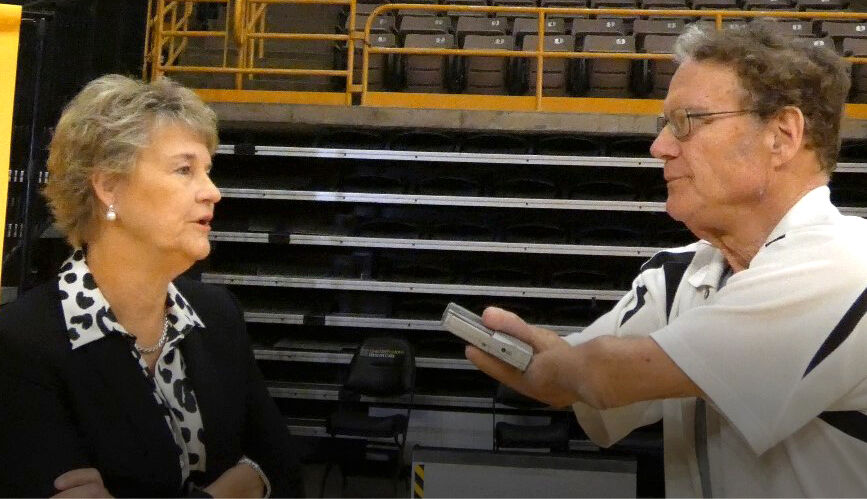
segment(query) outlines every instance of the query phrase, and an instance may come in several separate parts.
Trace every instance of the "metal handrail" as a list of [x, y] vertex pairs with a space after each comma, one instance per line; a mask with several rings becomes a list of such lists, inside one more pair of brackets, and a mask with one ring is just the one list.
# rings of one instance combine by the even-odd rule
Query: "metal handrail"
[[[723, 18], [764, 17], [804, 19], [867, 19], [867, 13], [762, 11], [698, 10], [668, 9], [619, 9], [597, 8], [481, 6], [393, 3], [377, 6], [367, 18], [364, 31], [364, 44], [362, 65], [361, 104], [367, 103], [369, 62], [370, 54], [446, 55], [535, 58], [537, 62], [535, 89], [536, 110], [542, 110], [543, 70], [545, 58], [594, 58], [642, 60], [669, 60], [674, 57], [670, 54], [575, 52], [551, 52], [544, 49], [545, 15], [597, 15], [631, 17], [641, 16], [654, 17], [713, 17], [717, 30], [722, 29]], [[375, 47], [369, 42], [374, 19], [380, 14], [401, 9], [427, 10], [433, 11], [536, 14], [538, 18], [537, 46], [536, 51], [484, 49], [471, 50], [463, 49], [406, 48]], [[859, 64], [867, 64], [867, 57], [847, 57], [848, 62]]]
[[[195, 3], [219, 3], [226, 4], [228, 10], [231, 0], [156, 0], [156, 7], [153, 6], [153, 0], [149, 0], [143, 69], [143, 77], [148, 78], [148, 64], [150, 64], [150, 79], [154, 80], [179, 66], [172, 66], [187, 47], [189, 38], [220, 37], [224, 38], [223, 55], [223, 67], [226, 68], [227, 48], [230, 20], [227, 14], [226, 29], [219, 31], [201, 31], [188, 29]], [[168, 43], [167, 57], [162, 61], [162, 52]], [[182, 2], [184, 11], [178, 17], [178, 7]], [[219, 72], [219, 68], [207, 67], [208, 72]], [[175, 43], [179, 37], [181, 42]], [[245, 0], [235, 0], [240, 3]]]
[[[443, 5], [402, 3], [383, 4], [375, 8], [368, 17], [362, 31], [356, 31], [356, 0], [157, 0], [155, 12], [149, 0], [148, 27], [145, 68], [150, 61], [152, 79], [166, 72], [234, 74], [236, 90], [243, 90], [243, 75], [314, 76], [328, 76], [344, 78], [346, 82], [343, 103], [351, 106], [353, 94], [360, 93], [362, 106], [369, 102], [369, 83], [370, 55], [379, 54], [502, 57], [536, 59], [535, 110], [542, 110], [544, 65], [546, 59], [576, 59], [671, 60], [671, 54], [592, 52], [556, 52], [545, 50], [546, 18], [553, 15], [582, 16], [712, 18], [720, 30], [725, 19], [770, 17], [780, 19], [867, 20], [867, 12], [807, 12], [719, 10], [577, 8], [568, 7], [530, 7]], [[454, 49], [387, 47], [376, 47], [371, 44], [371, 30], [377, 17], [401, 9], [476, 13], [521, 14], [534, 14], [538, 21], [536, 50]], [[264, 40], [340, 41], [346, 44], [346, 69], [256, 68], [254, 62], [265, 55]], [[318, 33], [289, 33], [267, 32], [265, 28], [267, 6], [273, 4], [348, 5], [347, 34]], [[224, 45], [224, 59], [222, 67], [173, 65], [191, 37], [224, 36], [228, 43], [229, 26], [238, 49], [237, 62], [233, 68], [225, 64], [228, 47]], [[224, 2], [227, 6], [226, 31], [190, 31], [187, 26], [193, 3]], [[357, 63], [355, 56], [356, 43], [363, 43], [360, 85], [353, 85], [353, 72]], [[867, 57], [846, 57], [853, 64], [867, 64]], [[160, 61], [160, 55], [167, 42], [170, 47], [165, 61]], [[184, 12], [179, 12], [179, 2], [184, 2]]]

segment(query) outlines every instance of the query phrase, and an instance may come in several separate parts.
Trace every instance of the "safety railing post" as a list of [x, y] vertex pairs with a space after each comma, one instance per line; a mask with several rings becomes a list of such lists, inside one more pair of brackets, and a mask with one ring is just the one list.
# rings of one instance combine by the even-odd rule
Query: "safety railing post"
[[[352, 105], [352, 88], [353, 84], [355, 57], [355, 32], [356, 0], [351, 0], [349, 6], [348, 28], [347, 31], [349, 36], [346, 42], [347, 55], [345, 60], [347, 61], [346, 68], [346, 90], [345, 102], [347, 106]], [[365, 77], [367, 72], [367, 58], [363, 54], [363, 69], [362, 82], [366, 81]], [[368, 38], [365, 31], [363, 46], [367, 45]], [[363, 92], [366, 87], [363, 83]]]
[[537, 69], [535, 86], [536, 102], [536, 110], [539, 111], [542, 109], [543, 83], [544, 54], [545, 18], [545, 12], [541, 7], [538, 11], [538, 35], [536, 51], [537, 49]]

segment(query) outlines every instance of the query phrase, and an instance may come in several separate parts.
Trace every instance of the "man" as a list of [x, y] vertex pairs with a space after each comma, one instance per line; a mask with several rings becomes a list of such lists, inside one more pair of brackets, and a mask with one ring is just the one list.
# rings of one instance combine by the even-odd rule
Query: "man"
[[482, 316], [487, 325], [531, 343], [537, 353], [524, 374], [470, 346], [465, 353], [480, 369], [524, 393], [556, 406], [572, 405], [581, 425], [597, 444], [608, 447], [638, 427], [663, 418], [666, 490], [670, 496], [847, 496], [867, 494], [867, 284], [867, 220], [842, 216], [830, 202], [828, 184], [839, 150], [839, 126], [849, 83], [844, 62], [829, 50], [774, 35], [758, 22], [743, 30], [718, 32], [692, 27], [679, 38], [675, 51], [679, 64], [664, 102], [663, 126], [650, 151], [662, 160], [668, 189], [667, 211], [701, 240], [686, 247], [661, 252], [644, 264], [629, 293], [609, 312], [580, 333], [562, 339], [552, 332], [531, 326], [509, 312], [489, 307]]

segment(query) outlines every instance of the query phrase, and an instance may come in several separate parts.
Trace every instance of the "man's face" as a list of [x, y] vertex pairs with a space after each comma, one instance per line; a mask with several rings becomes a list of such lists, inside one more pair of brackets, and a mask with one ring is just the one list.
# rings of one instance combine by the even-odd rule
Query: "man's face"
[[[651, 152], [654, 157], [664, 160], [664, 174], [668, 191], [666, 210], [675, 219], [683, 222], [700, 238], [709, 231], [717, 232], [731, 226], [748, 210], [759, 205], [767, 191], [770, 168], [769, 148], [765, 126], [754, 113], [745, 112], [702, 117], [690, 118], [690, 134], [680, 139], [675, 137], [669, 125], [661, 131], [651, 147]], [[664, 106], [666, 116], [676, 109], [685, 109], [695, 113], [722, 112], [744, 110], [744, 92], [734, 71], [728, 67], [717, 63], [688, 60], [681, 64], [672, 78]]]

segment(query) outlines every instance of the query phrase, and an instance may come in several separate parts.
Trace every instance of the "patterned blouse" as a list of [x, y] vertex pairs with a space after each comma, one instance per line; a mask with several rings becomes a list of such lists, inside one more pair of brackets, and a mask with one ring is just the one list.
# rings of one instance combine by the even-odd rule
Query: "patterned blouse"
[[140, 366], [151, 387], [155, 402], [161, 409], [176, 445], [184, 488], [189, 491], [195, 484], [187, 483], [191, 471], [206, 471], [206, 453], [203, 441], [203, 425], [194, 391], [186, 376], [185, 363], [178, 345], [195, 327], [204, 328], [202, 321], [173, 284], [169, 284], [166, 302], [166, 310], [168, 322], [167, 339], [155, 366], [156, 375], [152, 376], [144, 359], [135, 348], [135, 339], [118, 322], [105, 298], [97, 287], [85, 259], [85, 252], [77, 248], [61, 267], [58, 277], [61, 302], [70, 343], [74, 350], [110, 335], [122, 335], [129, 338], [130, 354]]

